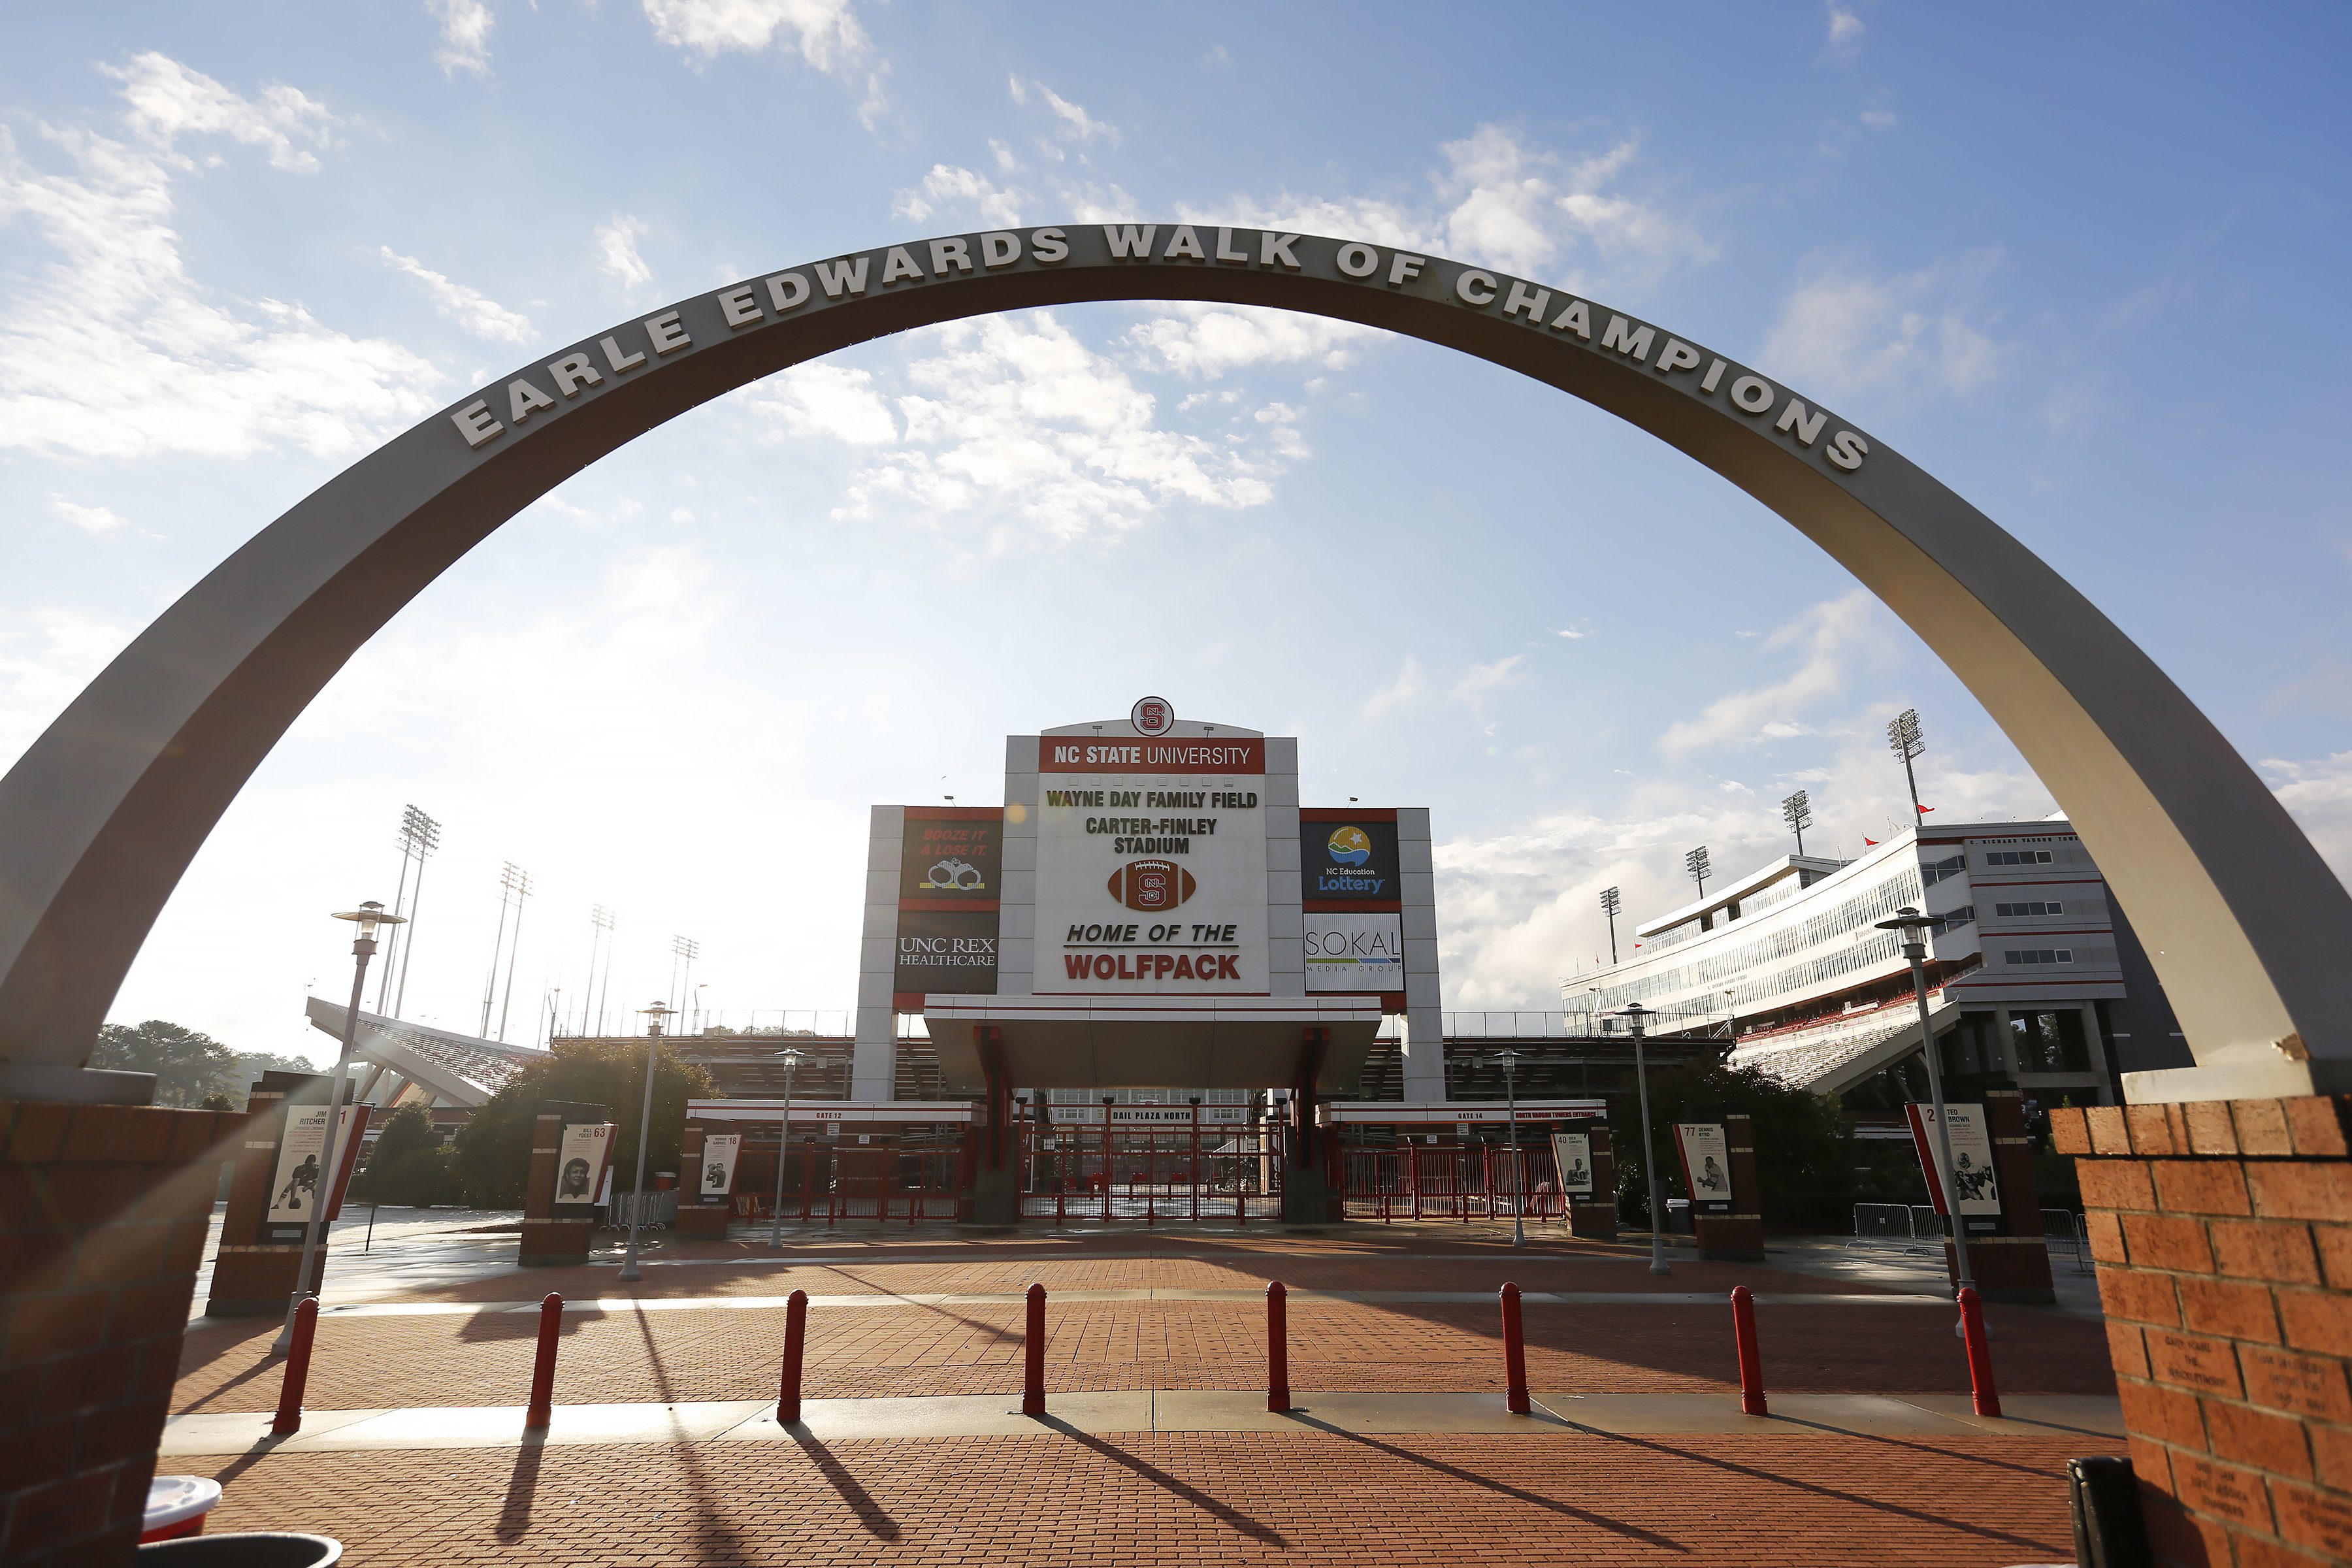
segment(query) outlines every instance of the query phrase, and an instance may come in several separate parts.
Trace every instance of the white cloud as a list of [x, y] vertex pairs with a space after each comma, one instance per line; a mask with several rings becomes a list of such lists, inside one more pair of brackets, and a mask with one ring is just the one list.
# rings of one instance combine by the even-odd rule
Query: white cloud
[[1149, 366], [1199, 379], [1212, 379], [1236, 369], [1262, 363], [1304, 363], [1328, 369], [1342, 368], [1354, 358], [1352, 344], [1381, 333], [1355, 323], [1257, 307], [1181, 303], [1165, 307], [1166, 311], [1129, 331], [1124, 341]]
[[1994, 340], [1971, 316], [1974, 297], [2001, 259], [1999, 251], [1987, 251], [1909, 272], [1879, 279], [1844, 262], [1816, 255], [1804, 261], [1760, 354], [1763, 363], [1798, 387], [1832, 397], [1866, 390], [1896, 392], [1933, 387], [1957, 395], [1969, 394], [2001, 376], [2017, 346]]
[[325, 109], [291, 88], [273, 87], [253, 100], [161, 56], [146, 54], [116, 72], [126, 99], [121, 140], [82, 127], [42, 127], [39, 164], [0, 126], [0, 226], [26, 224], [52, 258], [44, 268], [20, 265], [0, 292], [0, 447], [110, 459], [180, 452], [234, 458], [284, 445], [323, 454], [346, 452], [432, 410], [442, 376], [428, 362], [393, 342], [352, 337], [321, 324], [297, 303], [225, 298], [188, 277], [173, 220], [173, 178], [195, 164], [183, 144], [215, 138], [262, 149], [276, 168], [311, 170], [332, 121]]
[[114, 533], [128, 526], [126, 520], [105, 506], [82, 506], [60, 495], [52, 494], [52, 509], [59, 517], [89, 533], [102, 537]]
[[1557, 629], [1554, 635], [1564, 639], [1580, 640], [1594, 635], [1592, 629], [1588, 623], [1580, 623], [1574, 626]]
[[1261, 505], [1272, 498], [1270, 479], [1304, 453], [1285, 408], [1266, 418], [1263, 409], [1234, 410], [1213, 437], [1171, 429], [1158, 419], [1156, 400], [1117, 363], [1088, 349], [1048, 311], [1020, 318], [992, 317], [929, 330], [915, 338], [921, 350], [886, 391], [873, 373], [810, 367], [789, 374], [745, 400], [775, 437], [824, 436], [870, 453], [850, 482], [841, 518], [868, 518], [888, 501], [938, 519], [968, 512], [1000, 520], [999, 538], [1013, 531], [1065, 541], [1134, 528], [1161, 507], [1182, 502], [1229, 510]]
[[1731, 692], [1709, 704], [1696, 718], [1674, 723], [1661, 740], [1661, 748], [1670, 756], [1679, 756], [1706, 746], [1780, 738], [1805, 731], [1790, 716], [1841, 692], [1854, 666], [1856, 649], [1882, 641], [1886, 634], [1885, 613], [1866, 590], [1857, 589], [1840, 598], [1818, 604], [1775, 631], [1763, 646], [1767, 654], [1796, 650], [1802, 660], [1791, 673], [1769, 684]]
[[2260, 769], [2272, 776], [2272, 789], [2340, 879], [2352, 884], [2352, 752], [2340, 752], [2317, 761], [2263, 759]]
[[1849, 58], [1858, 53], [1865, 28], [1859, 16], [1837, 0], [1827, 0], [1828, 21], [1825, 48], [1832, 58]]
[[427, 268], [419, 261], [382, 246], [379, 252], [384, 261], [423, 284], [439, 313], [457, 322], [466, 331], [486, 341], [527, 345], [534, 340], [534, 329], [528, 319], [498, 304], [480, 292]]
[[1859, 111], [1858, 118], [1862, 125], [1870, 130], [1881, 132], [1892, 131], [1899, 126], [1899, 117], [1894, 110], [1881, 106], [1869, 106]]
[[1475, 708], [1511, 679], [1527, 657], [1523, 654], [1514, 654], [1490, 663], [1472, 665], [1452, 689], [1452, 695], [1457, 700]]
[[124, 68], [100, 68], [121, 82], [128, 108], [122, 118], [132, 134], [160, 148], [170, 149], [185, 137], [218, 136], [266, 149], [272, 166], [294, 172], [315, 172], [320, 166], [314, 149], [327, 146], [335, 121], [324, 106], [292, 88], [277, 83], [265, 88], [257, 99], [247, 99], [212, 79], [157, 52], [136, 55]]
[[489, 74], [488, 38], [496, 18], [483, 0], [427, 0], [427, 6], [441, 21], [441, 44], [433, 58], [447, 75], [462, 69], [478, 75]]
[[1087, 144], [1100, 139], [1116, 147], [1121, 139], [1118, 129], [1091, 116], [1083, 107], [1058, 95], [1040, 82], [1013, 75], [1008, 78], [1010, 94], [1016, 104], [1028, 108], [1034, 96], [1057, 120], [1056, 133], [1065, 139]]
[[772, 47], [864, 92], [859, 118], [870, 129], [887, 104], [883, 84], [887, 64], [877, 62], [872, 42], [856, 17], [855, 0], [643, 0], [643, 8], [659, 40], [707, 60], [727, 52], [760, 53]]
[[998, 185], [969, 169], [942, 163], [935, 164], [919, 185], [895, 194], [893, 214], [920, 223], [942, 206], [960, 205], [976, 213], [982, 224], [994, 227], [1012, 227], [1021, 225], [1021, 205], [1026, 198], [1023, 192]]
[[1409, 654], [1403, 661], [1394, 680], [1369, 696], [1360, 706], [1360, 712], [1366, 719], [1375, 719], [1393, 710], [1416, 700], [1428, 691], [1429, 684], [1417, 658]]
[[653, 283], [653, 273], [638, 249], [638, 240], [651, 233], [649, 226], [633, 216], [620, 215], [593, 230], [601, 269], [625, 292], [633, 294]]
[[128, 642], [130, 633], [118, 624], [70, 610], [50, 609], [14, 615], [0, 622], [0, 757], [16, 757]]

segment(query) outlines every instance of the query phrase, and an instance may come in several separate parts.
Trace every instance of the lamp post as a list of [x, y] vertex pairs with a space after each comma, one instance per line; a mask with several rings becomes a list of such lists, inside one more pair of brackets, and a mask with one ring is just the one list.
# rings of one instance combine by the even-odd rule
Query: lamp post
[[1513, 1183], [1514, 1247], [1526, 1245], [1523, 1213], [1523, 1173], [1519, 1165], [1516, 1115], [1515, 1065], [1521, 1053], [1507, 1046], [1497, 1054], [1506, 1068], [1508, 1137]]
[[648, 1018], [647, 1033], [648, 1044], [646, 1075], [640, 1124], [628, 1242], [624, 1266], [618, 1279], [631, 1283], [641, 1279], [638, 1264], [640, 1226], [642, 1222], [645, 1175], [650, 1138], [655, 1076], [664, 1018], [675, 1012], [663, 1002], [656, 1001], [640, 1011]]
[[[271, 1351], [280, 1356], [291, 1349], [294, 1318], [304, 1297], [314, 1294], [309, 1288], [322, 1232], [325, 1212], [332, 1201], [338, 1168], [340, 1126], [348, 1069], [354, 1046], [357, 1019], [368, 963], [377, 950], [375, 934], [378, 928], [405, 923], [402, 917], [386, 913], [381, 902], [369, 900], [354, 910], [336, 913], [332, 918], [356, 922], [354, 978], [337, 1063], [331, 1084], [318, 1179], [305, 1231], [299, 1270], [290, 1295], [285, 1321]], [[289, 1130], [292, 1110], [288, 1110]]]
[[1937, 922], [1914, 907], [1905, 906], [1893, 918], [1874, 922], [1877, 928], [1903, 932], [1903, 951], [1912, 974], [1937, 1131], [1937, 1148], [1955, 1248], [1958, 1287], [1965, 1289], [1973, 1286], [1964, 1219], [1960, 1211], [1938, 1058], [1931, 1029], [1924, 966], [1927, 950], [1923, 936]]
[[1645, 1058], [1643, 1047], [1645, 1021], [1657, 1015], [1636, 1001], [1618, 1012], [1627, 1019], [1634, 1048], [1645, 1169], [1653, 1221], [1653, 1243], [1649, 1273], [1661, 1277], [1672, 1272], [1664, 1256], [1664, 1227], [1665, 1221], [1664, 1191], [1654, 1157], [1654, 1140], [1647, 1091]]
[[793, 1047], [773, 1054], [773, 1058], [783, 1062], [786, 1077], [786, 1091], [776, 1172], [774, 1201], [772, 1212], [771, 1248], [781, 1251], [781, 1223], [785, 1163], [789, 1154], [789, 1138], [792, 1122], [792, 1102], [795, 1068], [809, 1058], [807, 1054]]

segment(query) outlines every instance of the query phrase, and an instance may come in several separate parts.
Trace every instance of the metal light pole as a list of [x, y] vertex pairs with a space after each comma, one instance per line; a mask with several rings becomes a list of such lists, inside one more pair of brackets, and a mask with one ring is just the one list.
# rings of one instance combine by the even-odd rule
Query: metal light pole
[[1601, 890], [1599, 900], [1608, 922], [1611, 953], [1611, 963], [1613, 967], [1619, 961], [1617, 942], [1614, 931], [1614, 919], [1622, 908], [1620, 889], [1613, 886]]
[[1508, 1133], [1514, 1186], [1513, 1198], [1514, 1224], [1513, 1247], [1523, 1247], [1526, 1242], [1523, 1215], [1523, 1173], [1519, 1164], [1516, 1116], [1515, 1064], [1520, 1054], [1515, 1048], [1507, 1047], [1497, 1054], [1506, 1067]]
[[772, 1230], [770, 1243], [772, 1249], [781, 1250], [781, 1227], [785, 1162], [789, 1154], [789, 1137], [792, 1122], [792, 1103], [795, 1069], [809, 1055], [797, 1049], [788, 1049], [775, 1054], [774, 1058], [783, 1062], [786, 1075], [786, 1088], [781, 1139], [776, 1173], [774, 1203], [772, 1211]]
[[1782, 817], [1795, 834], [1798, 857], [1803, 857], [1802, 833], [1812, 822], [1807, 791], [1801, 789], [1781, 802]]
[[[303, 1299], [312, 1293], [308, 1288], [316, 1261], [326, 1211], [333, 1197], [338, 1164], [340, 1128], [348, 1068], [354, 1047], [356, 1026], [368, 963], [377, 950], [376, 929], [404, 923], [399, 916], [387, 914], [380, 902], [370, 900], [354, 910], [336, 913], [333, 918], [355, 922], [358, 929], [353, 945], [354, 976], [339, 1056], [331, 1084], [320, 1169], [305, 1234], [299, 1270], [290, 1295], [285, 1321], [271, 1353], [283, 1356], [291, 1347], [295, 1316]], [[287, 1114], [289, 1131], [294, 1110], [289, 1106]]]
[[640, 1125], [629, 1236], [624, 1267], [618, 1278], [624, 1281], [636, 1281], [642, 1277], [638, 1267], [639, 1232], [642, 1220], [646, 1168], [650, 1138], [655, 1076], [662, 1031], [662, 1021], [674, 1011], [662, 1002], [656, 1001], [640, 1011], [648, 1017], [647, 1034], [648, 1045], [646, 1076]]
[[1664, 1227], [1665, 1221], [1664, 1185], [1657, 1173], [1646, 1081], [1646, 1066], [1643, 1046], [1645, 1020], [1656, 1015], [1636, 1001], [1618, 1012], [1627, 1019], [1634, 1048], [1646, 1176], [1653, 1217], [1653, 1244], [1649, 1273], [1661, 1276], [1672, 1273], [1664, 1254]]
[[1705, 846], [1700, 846], [1687, 852], [1685, 858], [1686, 871], [1696, 880], [1700, 899], [1704, 900], [1705, 881], [1711, 873], [1708, 848]]
[[1919, 719], [1915, 709], [1906, 709], [1886, 726], [1890, 750], [1900, 758], [1906, 770], [1906, 783], [1914, 810], [1912, 824], [1916, 830], [1920, 826], [1925, 814], [1920, 806], [1913, 761], [1924, 752], [1924, 739]]
[[1927, 1065], [1946, 1200], [1955, 1246], [1958, 1285], [1962, 1289], [1973, 1287], [1964, 1217], [1961, 1214], [1941, 1080], [1940, 1065], [1930, 1026], [1924, 962], [1927, 954], [1923, 934], [1937, 922], [1907, 905], [1894, 917], [1874, 923], [1877, 928], [1904, 932], [1903, 952], [1910, 967], [1922, 1034], [1922, 1049]]

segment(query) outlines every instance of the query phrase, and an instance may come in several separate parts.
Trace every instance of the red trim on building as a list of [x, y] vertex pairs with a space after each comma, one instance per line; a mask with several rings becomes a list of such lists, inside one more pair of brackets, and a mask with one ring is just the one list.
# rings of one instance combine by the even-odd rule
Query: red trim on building
[[982, 821], [1003, 817], [1003, 806], [910, 806], [904, 807], [906, 819], [922, 821]]
[[1302, 902], [1302, 912], [1314, 913], [1402, 913], [1402, 902], [1394, 900], [1307, 900]]
[[1299, 818], [1301, 822], [1322, 822], [1343, 823], [1353, 821], [1374, 821], [1394, 823], [1399, 814], [1396, 808], [1300, 808]]

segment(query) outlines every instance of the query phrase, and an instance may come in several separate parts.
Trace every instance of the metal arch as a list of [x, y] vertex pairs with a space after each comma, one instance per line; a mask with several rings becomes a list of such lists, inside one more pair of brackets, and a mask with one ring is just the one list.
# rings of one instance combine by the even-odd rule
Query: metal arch
[[[2063, 805], [2142, 934], [2200, 1066], [2135, 1077], [2135, 1099], [2228, 1098], [2352, 1087], [2352, 899], [2252, 771], [2178, 688], [2088, 601], [2006, 532], [1897, 453], [1750, 368], [1566, 291], [1384, 246], [1251, 230], [1160, 225], [1044, 228], [947, 237], [788, 269], [690, 299], [543, 358], [392, 440], [289, 510], [184, 595], [103, 671], [0, 780], [0, 1096], [61, 1099], [100, 1096], [77, 1071], [153, 920], [216, 820], [283, 731], [356, 648], [477, 542], [555, 484], [652, 427], [727, 391], [854, 342], [979, 314], [1086, 301], [1196, 300], [1272, 307], [1360, 322], [1463, 351], [1559, 388], [1636, 424], [1759, 499], [1839, 561], [1902, 617], [1970, 688]], [[1115, 236], [1146, 235], [1143, 256], [1114, 254]]]

